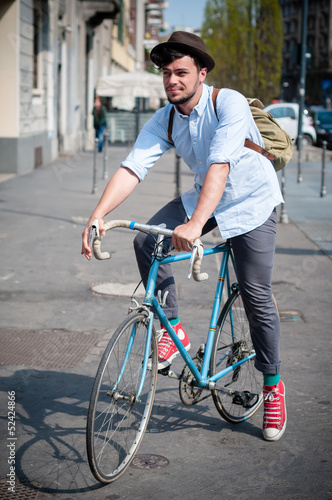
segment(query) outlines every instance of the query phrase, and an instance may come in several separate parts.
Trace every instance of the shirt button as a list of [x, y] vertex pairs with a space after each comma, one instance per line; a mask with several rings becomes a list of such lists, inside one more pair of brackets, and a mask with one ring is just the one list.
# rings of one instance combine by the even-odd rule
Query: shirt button
[[201, 166], [202, 162], [202, 161], [200, 161], [199, 163]]
[[193, 144], [196, 145], [197, 143], [195, 140]]
[[191, 125], [195, 125], [195, 121], [191, 121]]

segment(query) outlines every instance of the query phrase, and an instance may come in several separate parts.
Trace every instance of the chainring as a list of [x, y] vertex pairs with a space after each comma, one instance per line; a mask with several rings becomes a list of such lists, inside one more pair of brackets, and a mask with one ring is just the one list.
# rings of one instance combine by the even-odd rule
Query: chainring
[[[191, 406], [195, 404], [200, 401], [200, 397], [203, 391], [203, 389], [194, 386], [194, 376], [186, 364], [182, 371], [179, 383], [179, 392], [180, 398], [183, 404], [187, 406]], [[193, 359], [195, 365], [200, 371], [202, 364], [202, 359], [195, 356]]]

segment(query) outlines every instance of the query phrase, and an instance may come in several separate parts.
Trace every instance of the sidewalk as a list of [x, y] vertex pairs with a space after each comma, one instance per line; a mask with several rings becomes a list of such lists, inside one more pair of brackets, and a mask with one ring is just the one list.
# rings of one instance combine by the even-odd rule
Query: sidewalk
[[[301, 169], [302, 178], [302, 182], [298, 182], [297, 150], [294, 151], [292, 162], [284, 169], [286, 186], [285, 199], [286, 212], [290, 220], [299, 228], [328, 255], [332, 258], [332, 162], [331, 151], [326, 151], [325, 176], [325, 181], [326, 195], [321, 198], [322, 178], [322, 148], [311, 147], [306, 149], [303, 156], [308, 157], [311, 161], [303, 161]], [[282, 178], [280, 172], [278, 177]]]
[[[0, 366], [2, 381], [1, 404], [0, 498], [9, 499], [6, 481], [9, 472], [7, 440], [8, 436], [8, 391], [15, 391], [16, 415], [15, 469], [17, 494], [35, 494], [35, 499], [88, 500], [101, 499], [169, 500], [170, 495], [176, 499], [233, 499], [254, 500], [261, 498], [296, 500], [329, 498], [332, 486], [330, 476], [331, 439], [330, 354], [332, 260], [318, 246], [319, 241], [327, 241], [326, 232], [331, 219], [331, 178], [329, 173], [326, 198], [321, 199], [317, 190], [317, 163], [305, 166], [302, 185], [296, 186], [295, 164], [287, 166], [287, 208], [290, 224], [278, 224], [277, 246], [273, 283], [282, 321], [282, 374], [287, 390], [288, 424], [284, 437], [278, 443], [268, 443], [261, 439], [262, 410], [249, 421], [234, 427], [220, 418], [210, 398], [191, 408], [180, 403], [176, 381], [159, 376], [154, 411], [138, 454], [154, 454], [166, 457], [170, 465], [152, 470], [130, 468], [117, 482], [105, 487], [96, 484], [88, 468], [85, 449], [85, 430], [88, 402], [95, 372], [102, 352], [113, 330], [125, 316], [129, 305], [129, 297], [102, 295], [93, 291], [96, 285], [107, 283], [124, 284], [132, 291], [139, 280], [132, 247], [133, 233], [116, 229], [103, 243], [104, 250], [112, 250], [112, 259], [106, 262], [86, 261], [80, 254], [80, 234], [107, 181], [102, 180], [102, 160], [99, 156], [98, 192], [92, 196], [92, 153], [83, 153], [72, 159], [66, 158], [21, 177], [16, 177], [0, 184], [0, 199], [2, 254], [0, 273], [0, 335], [1, 341]], [[210, 278], [206, 283], [194, 284], [187, 279], [187, 263], [179, 264], [176, 274], [182, 322], [190, 336], [193, 354], [205, 337], [218, 263], [211, 257], [202, 263]], [[143, 183], [112, 217], [143, 221], [175, 195], [174, 155], [171, 151], [161, 159]], [[116, 169], [129, 150], [122, 147], [109, 149], [110, 175]], [[315, 240], [300, 227], [308, 218], [319, 233]], [[191, 187], [192, 175], [183, 169], [182, 190]], [[177, 358], [172, 368], [179, 373], [184, 364]], [[216, 233], [205, 236], [206, 245], [213, 243]]]

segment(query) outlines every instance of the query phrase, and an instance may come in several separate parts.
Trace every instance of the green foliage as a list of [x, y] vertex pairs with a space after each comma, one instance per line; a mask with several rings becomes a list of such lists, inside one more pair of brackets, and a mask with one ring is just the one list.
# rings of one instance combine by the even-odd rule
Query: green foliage
[[235, 89], [247, 96], [256, 97], [268, 105], [274, 97], [279, 95], [282, 59], [282, 45], [283, 37], [281, 12], [278, 0], [207, 0], [205, 11], [205, 17], [202, 29], [202, 37], [206, 44], [207, 50], [215, 60], [217, 66], [208, 76], [208, 83], [217, 87], [226, 87]]

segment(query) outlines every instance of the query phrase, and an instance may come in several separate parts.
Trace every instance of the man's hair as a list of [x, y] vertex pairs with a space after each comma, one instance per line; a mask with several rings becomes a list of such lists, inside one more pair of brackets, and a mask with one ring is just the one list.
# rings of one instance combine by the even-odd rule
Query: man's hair
[[199, 71], [205, 67], [201, 60], [194, 56], [188, 53], [183, 53], [177, 50], [164, 47], [160, 47], [159, 51], [154, 56], [154, 64], [160, 69], [161, 69], [171, 63], [175, 60], [186, 56], [190, 56], [193, 60], [196, 66]]

